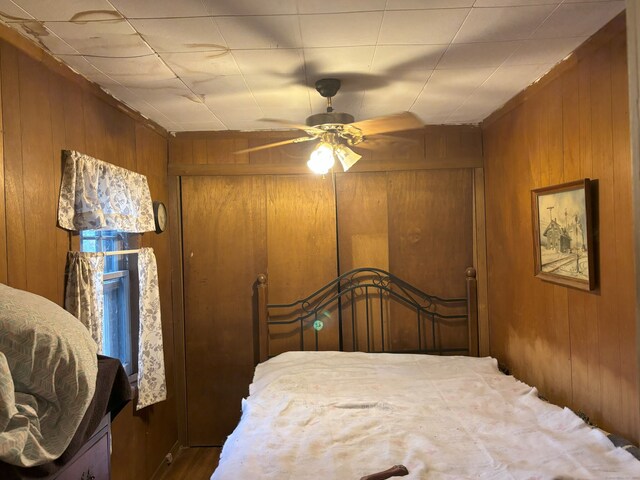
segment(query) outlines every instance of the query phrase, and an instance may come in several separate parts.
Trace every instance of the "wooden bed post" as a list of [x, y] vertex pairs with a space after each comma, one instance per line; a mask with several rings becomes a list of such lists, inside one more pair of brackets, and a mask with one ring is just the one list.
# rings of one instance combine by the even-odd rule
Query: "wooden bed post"
[[257, 280], [258, 302], [258, 337], [259, 357], [259, 361], [262, 362], [267, 361], [269, 354], [268, 346], [269, 342], [268, 324], [267, 320], [268, 316], [267, 301], [267, 278], [265, 274], [259, 274]]
[[468, 327], [469, 341], [469, 356], [477, 357], [479, 354], [478, 331], [478, 317], [477, 294], [477, 290], [476, 269], [473, 267], [468, 267], [465, 272], [466, 278], [467, 306]]

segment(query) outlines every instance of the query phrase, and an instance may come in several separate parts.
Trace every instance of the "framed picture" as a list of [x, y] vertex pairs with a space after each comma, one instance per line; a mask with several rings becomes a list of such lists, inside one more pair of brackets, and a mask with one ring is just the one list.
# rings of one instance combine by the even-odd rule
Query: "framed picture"
[[584, 290], [592, 290], [595, 286], [595, 255], [592, 234], [593, 223], [591, 199], [591, 179], [584, 179], [578, 181], [532, 190], [532, 199], [534, 254], [534, 275], [543, 280]]

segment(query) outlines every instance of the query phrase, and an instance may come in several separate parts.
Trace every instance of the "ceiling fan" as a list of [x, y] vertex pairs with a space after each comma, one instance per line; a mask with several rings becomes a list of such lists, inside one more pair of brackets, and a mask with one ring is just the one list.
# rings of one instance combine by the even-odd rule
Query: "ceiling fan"
[[289, 144], [313, 141], [320, 141], [314, 149], [307, 164], [312, 171], [321, 174], [327, 173], [338, 159], [345, 172], [351, 167], [362, 157], [350, 148], [376, 149], [381, 147], [385, 144], [405, 142], [409, 140], [382, 134], [420, 128], [424, 125], [415, 115], [409, 112], [405, 112], [354, 122], [354, 117], [348, 113], [334, 112], [332, 105], [332, 98], [338, 91], [341, 85], [340, 80], [335, 78], [319, 79], [315, 84], [316, 89], [322, 97], [327, 98], [327, 111], [309, 116], [306, 120], [306, 125], [301, 125], [284, 120], [274, 119], [262, 119], [266, 121], [288, 126], [304, 131], [308, 135], [305, 136], [242, 150], [234, 153], [243, 153], [277, 147]]

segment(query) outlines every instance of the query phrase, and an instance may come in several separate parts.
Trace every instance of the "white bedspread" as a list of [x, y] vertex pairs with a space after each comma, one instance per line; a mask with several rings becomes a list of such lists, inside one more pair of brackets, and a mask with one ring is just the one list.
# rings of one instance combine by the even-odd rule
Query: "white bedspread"
[[358, 480], [361, 476], [387, 469], [395, 464], [404, 464], [409, 471], [408, 479], [548, 479], [569, 478], [592, 479], [640, 479], [640, 462], [623, 449], [615, 448], [600, 431], [590, 428], [571, 412], [540, 400], [535, 389], [499, 372], [494, 358], [482, 358], [328, 352], [288, 352], [257, 366], [248, 400], [244, 400], [242, 420], [224, 445], [219, 465], [211, 480], [264, 479], [333, 479]]

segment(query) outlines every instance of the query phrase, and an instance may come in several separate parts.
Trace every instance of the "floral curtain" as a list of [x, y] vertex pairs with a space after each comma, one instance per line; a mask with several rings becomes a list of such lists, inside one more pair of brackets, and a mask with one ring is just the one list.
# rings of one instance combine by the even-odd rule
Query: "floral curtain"
[[138, 253], [138, 266], [140, 295], [139, 308], [139, 342], [138, 365], [138, 400], [136, 408], [138, 410], [152, 404], [166, 399], [166, 389], [160, 305], [159, 289], [156, 259], [152, 248], [142, 248]]
[[146, 177], [142, 175], [96, 159], [90, 156], [74, 151], [65, 150], [62, 155], [66, 158], [59, 199], [58, 220], [60, 227], [70, 230], [87, 230], [108, 229], [134, 233], [140, 233], [155, 230], [152, 202]]
[[102, 337], [103, 327], [103, 315], [104, 305], [103, 286], [104, 254], [89, 252], [68, 252], [67, 261], [67, 281], [65, 293], [65, 309], [74, 315], [87, 327], [98, 347], [98, 353], [102, 353], [103, 343]]

